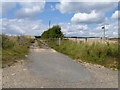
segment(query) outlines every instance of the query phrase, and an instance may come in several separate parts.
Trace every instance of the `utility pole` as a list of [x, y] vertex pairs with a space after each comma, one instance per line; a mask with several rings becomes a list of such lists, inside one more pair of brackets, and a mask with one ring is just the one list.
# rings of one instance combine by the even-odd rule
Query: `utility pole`
[[51, 21], [50, 19], [49, 22], [49, 28], [50, 30]]

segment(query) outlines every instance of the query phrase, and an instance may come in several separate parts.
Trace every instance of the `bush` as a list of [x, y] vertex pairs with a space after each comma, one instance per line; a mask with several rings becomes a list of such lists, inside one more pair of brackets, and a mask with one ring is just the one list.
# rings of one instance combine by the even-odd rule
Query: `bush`
[[41, 36], [41, 38], [63, 38], [64, 36], [62, 32], [61, 33], [61, 29], [60, 26], [56, 25], [58, 26], [54, 26], [46, 31], [45, 30]]
[[2, 48], [5, 49], [13, 48], [15, 44], [12, 40], [10, 40], [8, 36], [4, 35], [2, 35]]

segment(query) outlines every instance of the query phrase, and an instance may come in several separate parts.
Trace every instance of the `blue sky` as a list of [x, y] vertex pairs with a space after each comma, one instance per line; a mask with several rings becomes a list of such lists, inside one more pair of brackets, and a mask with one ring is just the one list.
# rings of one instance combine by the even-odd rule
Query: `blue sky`
[[[66, 23], [70, 22], [70, 20], [74, 14], [72, 13], [67, 13], [61, 14], [60, 11], [56, 10], [54, 10], [50, 7], [53, 6], [54, 6], [60, 2], [46, 2], [44, 9], [42, 10], [42, 14], [41, 12], [36, 15], [37, 16], [33, 18], [29, 18], [32, 20], [36, 20], [39, 19], [43, 21], [44, 22], [42, 23], [47, 25], [49, 20], [51, 20], [53, 24], [57, 24], [61, 22], [66, 22]], [[4, 15], [3, 13], [3, 18], [13, 19], [18, 18], [14, 16], [14, 13], [22, 7], [18, 4], [15, 5], [17, 6], [13, 8], [7, 12], [7, 15]]]
[[101, 26], [104, 25], [106, 26], [106, 37], [115, 37], [119, 36], [117, 34], [118, 28], [117, 24], [119, 16], [118, 15], [119, 10], [118, 9], [118, 3], [110, 2], [75, 2], [77, 3], [71, 2], [64, 2], [64, 0], [60, 0], [59, 2], [25, 2], [27, 3], [23, 2], [6, 2], [2, 3], [2, 12], [0, 15], [0, 17], [3, 22], [2, 28], [2, 32], [9, 35], [18, 35], [22, 34], [29, 35], [41, 35], [41, 33], [48, 29], [48, 23], [50, 19], [51, 21], [51, 26], [54, 25], [60, 25], [63, 33], [67, 36], [89, 36], [94, 37], [94, 36], [98, 37], [98, 36], [102, 37], [103, 33], [102, 32]]

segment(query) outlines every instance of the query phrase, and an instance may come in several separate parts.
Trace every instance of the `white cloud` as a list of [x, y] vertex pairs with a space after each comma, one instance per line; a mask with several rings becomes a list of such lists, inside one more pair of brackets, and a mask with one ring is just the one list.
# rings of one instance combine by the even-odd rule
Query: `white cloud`
[[[118, 23], [116, 22], [109, 22], [109, 24], [106, 24], [105, 27], [105, 36], [108, 37], [118, 37]], [[98, 25], [97, 27], [90, 31], [90, 32], [94, 33], [94, 35], [103, 37], [104, 35], [103, 31], [104, 33], [104, 30], [103, 30], [101, 25]], [[92, 34], [91, 33], [91, 35], [92, 35]]]
[[115, 11], [112, 16], [113, 19], [117, 19], [120, 18], [120, 15], [117, 13], [120, 13], [120, 11]]
[[59, 24], [61, 27], [63, 33], [67, 36], [86, 36], [88, 32], [87, 33], [88, 29], [88, 26], [86, 25], [81, 25], [68, 23], [59, 23]]
[[56, 5], [56, 9], [60, 10], [61, 13], [74, 12], [89, 13], [93, 10], [95, 10], [97, 12], [101, 12], [102, 13], [107, 12], [114, 9], [116, 6], [117, 8], [117, 4], [119, 3], [115, 2], [117, 3], [112, 2], [112, 0], [107, 0], [110, 2], [104, 2], [106, 1], [102, 2], [97, 2], [99, 1], [93, 2], [85, 2], [82, 0], [75, 0], [79, 2], [74, 2], [71, 0], [66, 0], [68, 1], [64, 0], [60, 0], [60, 4], [58, 4]]
[[45, 4], [45, 0], [41, 0], [41, 2], [31, 2], [33, 1], [29, 2], [31, 1], [27, 2], [0, 2], [0, 8], [1, 6], [0, 13], [1, 14], [4, 16], [8, 15], [7, 14], [7, 12], [16, 7], [17, 3], [18, 4], [20, 5], [20, 9], [19, 9], [15, 12], [15, 16], [19, 18], [29, 18], [34, 17], [41, 12], [42, 12], [42, 11], [44, 8]]
[[21, 9], [17, 10], [15, 14], [16, 17], [21, 18], [29, 18], [34, 17], [38, 14], [43, 10], [45, 5], [45, 1], [43, 0], [43, 2], [20, 2], [19, 4], [21, 7]]
[[[60, 1], [69, 2], [97, 2], [99, 1], [97, 0], [73, 0], [75, 1], [71, 0], [64, 0], [66, 1], [62, 0], [58, 0]], [[99, 2], [119, 2], [119, 0], [100, 0]], [[46, 1], [47, 1], [48, 0], [46, 0]]]
[[77, 23], [83, 23], [88, 24], [99, 23], [104, 22], [104, 16], [99, 13], [97, 13], [94, 11], [92, 11], [92, 12], [88, 14], [86, 13], [78, 13], [74, 14], [74, 15], [71, 19], [72, 22]]
[[40, 28], [40, 26], [38, 25], [36, 25], [31, 29], [36, 30]]
[[41, 33], [45, 30], [47, 30], [47, 26], [42, 24], [41, 20], [32, 21], [27, 19], [2, 19], [2, 33], [12, 35], [22, 35], [20, 34], [27, 35], [41, 35]]
[[[103, 37], [104, 36], [103, 31], [102, 27], [101, 29], [102, 26], [100, 25], [96, 26], [96, 27], [91, 29], [89, 26], [80, 24], [66, 23], [59, 23], [60, 27], [61, 25], [62, 31], [66, 36], [72, 36], [85, 37], [85, 36], [88, 37]], [[115, 23], [112, 23], [105, 25], [106, 31], [106, 37], [118, 37], [118, 29], [117, 22], [113, 22]]]
[[[43, 25], [41, 20], [32, 21], [27, 19], [2, 19], [3, 23], [0, 22], [1, 25], [2, 23], [2, 31], [4, 34], [15, 35], [22, 35], [20, 34], [27, 35], [40, 35], [44, 32], [43, 31], [48, 29], [48, 26], [47, 25]], [[101, 25], [99, 25], [95, 28], [91, 29], [89, 26], [80, 24], [68, 23], [60, 23], [57, 25], [60, 25], [63, 33], [67, 36], [77, 36], [81, 37], [88, 36], [94, 37], [94, 36], [98, 37], [102, 37], [103, 35], [103, 30], [101, 29]], [[113, 22], [115, 23], [111, 23], [107, 25], [106, 26], [106, 36], [109, 37], [117, 37], [118, 35], [118, 29], [117, 22]]]
[[16, 7], [16, 3], [14, 2], [0, 2], [0, 6], [1, 10], [0, 8], [0, 14], [5, 15], [6, 15], [7, 12], [15, 7]]

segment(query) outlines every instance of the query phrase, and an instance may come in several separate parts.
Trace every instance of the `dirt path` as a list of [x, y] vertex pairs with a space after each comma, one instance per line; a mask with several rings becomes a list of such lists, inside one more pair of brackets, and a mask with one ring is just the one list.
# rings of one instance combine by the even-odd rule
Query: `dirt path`
[[3, 88], [118, 88], [118, 73], [117, 71], [113, 71], [103, 67], [95, 66], [94, 66], [90, 64], [86, 64], [82, 63], [83, 64], [78, 63], [66, 56], [62, 54], [55, 51], [56, 50], [51, 49], [48, 47], [47, 46], [43, 48], [42, 46], [40, 49], [36, 41], [31, 47], [30, 52], [28, 56], [26, 61], [21, 61], [15, 65], [8, 68], [3, 69]]

